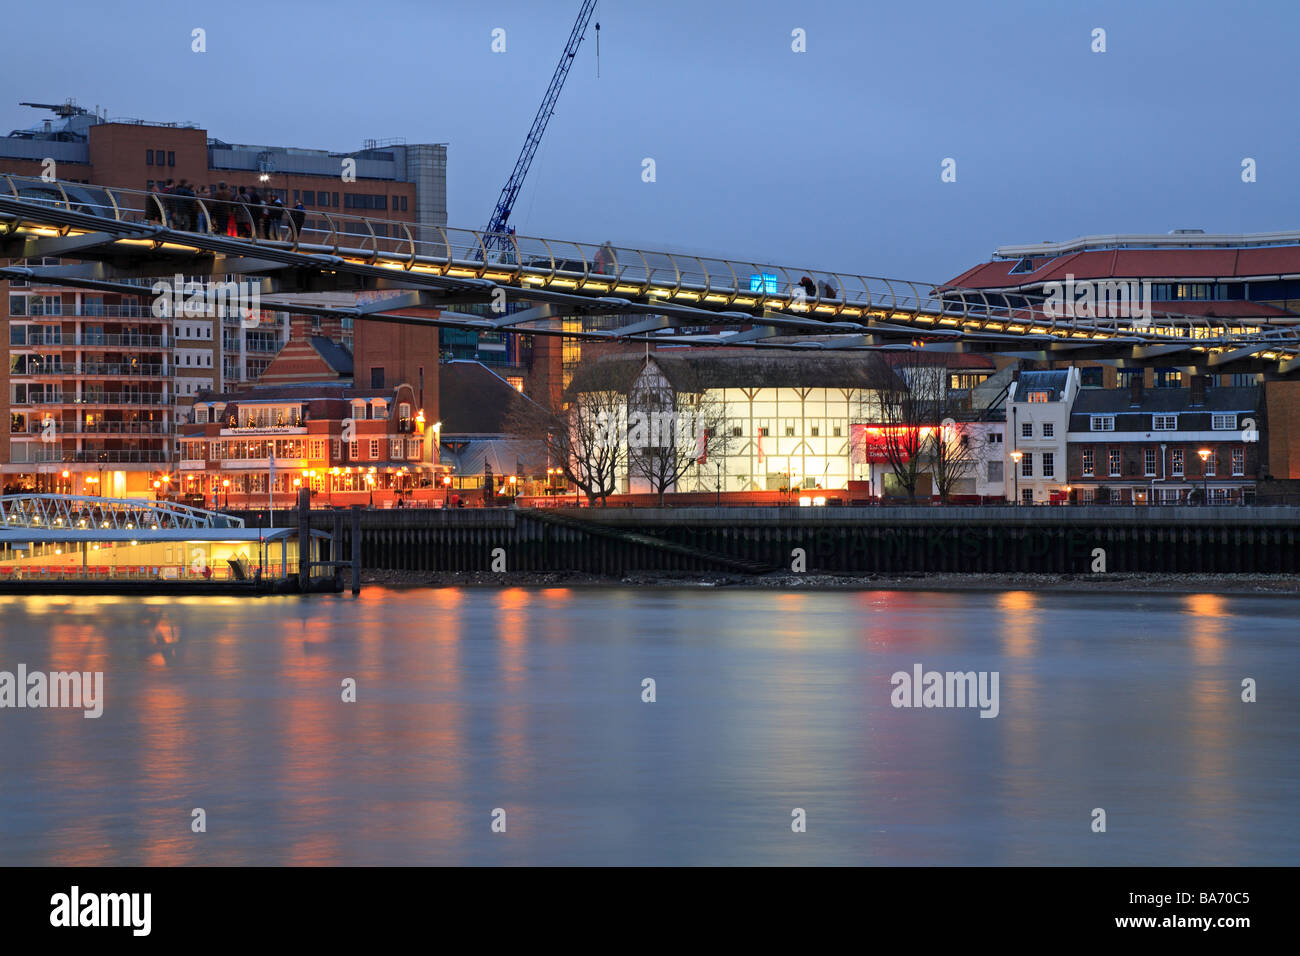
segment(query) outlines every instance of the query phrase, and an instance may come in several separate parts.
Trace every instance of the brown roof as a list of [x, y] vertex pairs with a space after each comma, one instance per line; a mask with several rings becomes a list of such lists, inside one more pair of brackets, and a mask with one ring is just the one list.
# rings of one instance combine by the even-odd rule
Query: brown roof
[[459, 435], [502, 435], [507, 433], [507, 421], [512, 410], [522, 403], [533, 404], [530, 400], [483, 363], [470, 360], [455, 360], [439, 365], [439, 415], [443, 424], [441, 432], [443, 438]]
[[[675, 389], [682, 392], [702, 392], [709, 388], [826, 387], [874, 389], [881, 387], [882, 365], [873, 352], [851, 355], [804, 351], [738, 349], [734, 351], [709, 349], [677, 352], [658, 350], [651, 357]], [[644, 356], [611, 354], [580, 365], [575, 371], [568, 394], [593, 390], [595, 381], [608, 381], [622, 391], [629, 390], [647, 361]]]

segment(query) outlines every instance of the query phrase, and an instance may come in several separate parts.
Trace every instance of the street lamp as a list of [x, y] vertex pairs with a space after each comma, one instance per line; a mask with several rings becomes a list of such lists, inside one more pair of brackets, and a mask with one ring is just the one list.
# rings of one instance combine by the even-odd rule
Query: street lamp
[[373, 508], [373, 495], [375, 479], [375, 475], [371, 473], [367, 473], [365, 478], [369, 488], [369, 504], [370, 508]]
[[222, 486], [225, 492], [225, 506], [226, 510], [229, 510], [229, 492], [230, 480], [226, 478], [222, 480]]
[[1197, 453], [1202, 462], [1203, 480], [1203, 505], [1208, 507], [1208, 460], [1211, 454], [1210, 449], [1200, 449]]
[[451, 477], [448, 473], [443, 476], [442, 482], [444, 486], [445, 494], [444, 509], [449, 508], [449, 500], [451, 481]]
[[1014, 500], [1016, 505], [1020, 505], [1020, 498], [1018, 488], [1018, 479], [1020, 472], [1020, 463], [1023, 457], [1023, 451], [1015, 450], [1009, 454], [1013, 461]]

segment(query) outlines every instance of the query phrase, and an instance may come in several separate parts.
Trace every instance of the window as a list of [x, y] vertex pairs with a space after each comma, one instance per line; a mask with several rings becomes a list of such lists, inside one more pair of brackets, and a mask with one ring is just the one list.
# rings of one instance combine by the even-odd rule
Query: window
[[415, 461], [419, 461], [422, 448], [421, 440], [417, 438], [408, 439], [408, 453], [407, 457], [411, 460]]
[[1177, 415], [1153, 415], [1153, 430], [1160, 431], [1172, 431], [1177, 430]]
[[354, 440], [348, 443], [348, 455], [350, 461], [356, 461], [360, 460], [359, 442]]
[[1050, 401], [1051, 391], [1030, 391], [1027, 396], [1028, 403], [1045, 403]]
[[1121, 453], [1119, 449], [1108, 449], [1108, 472], [1110, 477], [1117, 477], [1121, 475]]
[[760, 426], [759, 431], [760, 437], [769, 437], [769, 428], [766, 426]]
[[833, 427], [833, 437], [842, 437], [842, 426], [838, 425]]
[[378, 460], [380, 455], [380, 444], [379, 439], [370, 439], [369, 444], [369, 456], [370, 460]]
[[175, 166], [175, 151], [167, 151], [167, 164], [170, 168]]
[[1155, 448], [1146, 448], [1143, 455], [1144, 465], [1144, 475], [1153, 477], [1156, 473], [1157, 455]]
[[1094, 449], [1090, 448], [1084, 448], [1081, 453], [1081, 475], [1089, 477], [1093, 477], [1095, 473]]
[[1021, 496], [1022, 500], [1025, 505], [1033, 505], [1033, 492], [1031, 488], [1027, 488], [1022, 490]]
[[1004, 481], [1004, 463], [1001, 461], [989, 461], [987, 464], [987, 481], [990, 483], [998, 483]]
[[1184, 473], [1185, 454], [1183, 449], [1174, 449], [1171, 453], [1171, 475], [1177, 477], [1182, 477]]
[[1232, 474], [1235, 476], [1244, 476], [1245, 473], [1244, 468], [1245, 464], [1244, 449], [1240, 448], [1234, 448], [1231, 453], [1231, 462]]
[[399, 460], [403, 457], [403, 452], [404, 440], [399, 437], [390, 437], [389, 459], [394, 461]]
[[738, 438], [742, 436], [743, 429], [739, 426], [732, 427], [732, 436]]
[[1103, 386], [1103, 369], [1099, 366], [1087, 367], [1081, 369], [1081, 387], [1095, 387], [1099, 388]]
[[1209, 476], [1213, 476], [1217, 475], [1218, 456], [1216, 452], [1211, 452], [1206, 461], [1204, 467], [1204, 475]]
[[1021, 438], [1033, 438], [1033, 426], [1032, 422], [1023, 422], [1021, 425]]
[[1153, 383], [1155, 388], [1178, 388], [1182, 386], [1182, 371], [1175, 369], [1154, 369]]
[[818, 437], [820, 433], [820, 426], [810, 426], [810, 433], [811, 437]]
[[1033, 477], [1033, 453], [1025, 453], [1021, 463], [1021, 477]]
[[384, 388], [385, 371], [383, 367], [372, 367], [370, 371], [371, 388]]
[[310, 441], [310, 452], [309, 457], [314, 460], [321, 461], [325, 460], [326, 456], [326, 442], [322, 439], [314, 439]]
[[150, 166], [154, 166], [154, 150], [150, 149], [146, 149], [146, 165]]
[[1042, 476], [1045, 478], [1054, 478], [1054, 453], [1047, 452], [1042, 454]]
[[987, 436], [987, 442], [991, 444], [1002, 443], [1003, 441], [1003, 435], [999, 432], [989, 432]]
[[1212, 430], [1234, 430], [1237, 426], [1235, 413], [1225, 413], [1221, 414], [1212, 414]]
[[195, 423], [206, 424], [208, 420], [208, 411], [207, 406], [199, 405], [195, 407]]
[[1113, 415], [1095, 415], [1090, 417], [1090, 431], [1114, 431], [1115, 419]]
[[1044, 439], [1054, 437], [1054, 423], [1044, 423], [1042, 427]]

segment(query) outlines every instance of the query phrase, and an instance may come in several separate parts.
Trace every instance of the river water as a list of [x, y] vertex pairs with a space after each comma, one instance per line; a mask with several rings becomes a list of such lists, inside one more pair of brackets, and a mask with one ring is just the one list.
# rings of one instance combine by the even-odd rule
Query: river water
[[[0, 864], [1294, 864], [1300, 861], [1300, 702], [1295, 599], [1247, 596], [605, 589], [368, 589], [359, 596], [190, 599], [0, 597], [0, 671], [103, 671], [105, 709], [97, 720], [68, 709], [0, 709]], [[998, 674], [997, 717], [970, 707], [894, 707], [891, 674], [934, 670]], [[1257, 702], [1241, 701], [1244, 678], [1257, 681]], [[356, 702], [343, 701], [347, 679], [356, 681]], [[1096, 809], [1105, 810], [1105, 832], [1093, 832]], [[654, 702], [643, 701], [644, 679], [654, 679]], [[199, 807], [207, 830], [192, 832]]]

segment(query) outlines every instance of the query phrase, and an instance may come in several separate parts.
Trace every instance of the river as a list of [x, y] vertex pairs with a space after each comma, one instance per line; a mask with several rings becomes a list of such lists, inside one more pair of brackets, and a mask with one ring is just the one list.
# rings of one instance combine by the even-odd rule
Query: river
[[[360, 597], [193, 598], [1, 597], [0, 670], [103, 672], [103, 716], [89, 719], [76, 709], [0, 708], [0, 865], [305, 864], [1295, 864], [1300, 858], [1300, 709], [1295, 598], [1202, 595], [768, 591], [611, 588], [364, 590]], [[997, 674], [997, 707], [898, 707], [892, 674], [925, 671]], [[1257, 681], [1257, 702], [1241, 700], [1246, 678]], [[1105, 832], [1094, 832], [1097, 809], [1105, 811]]]

